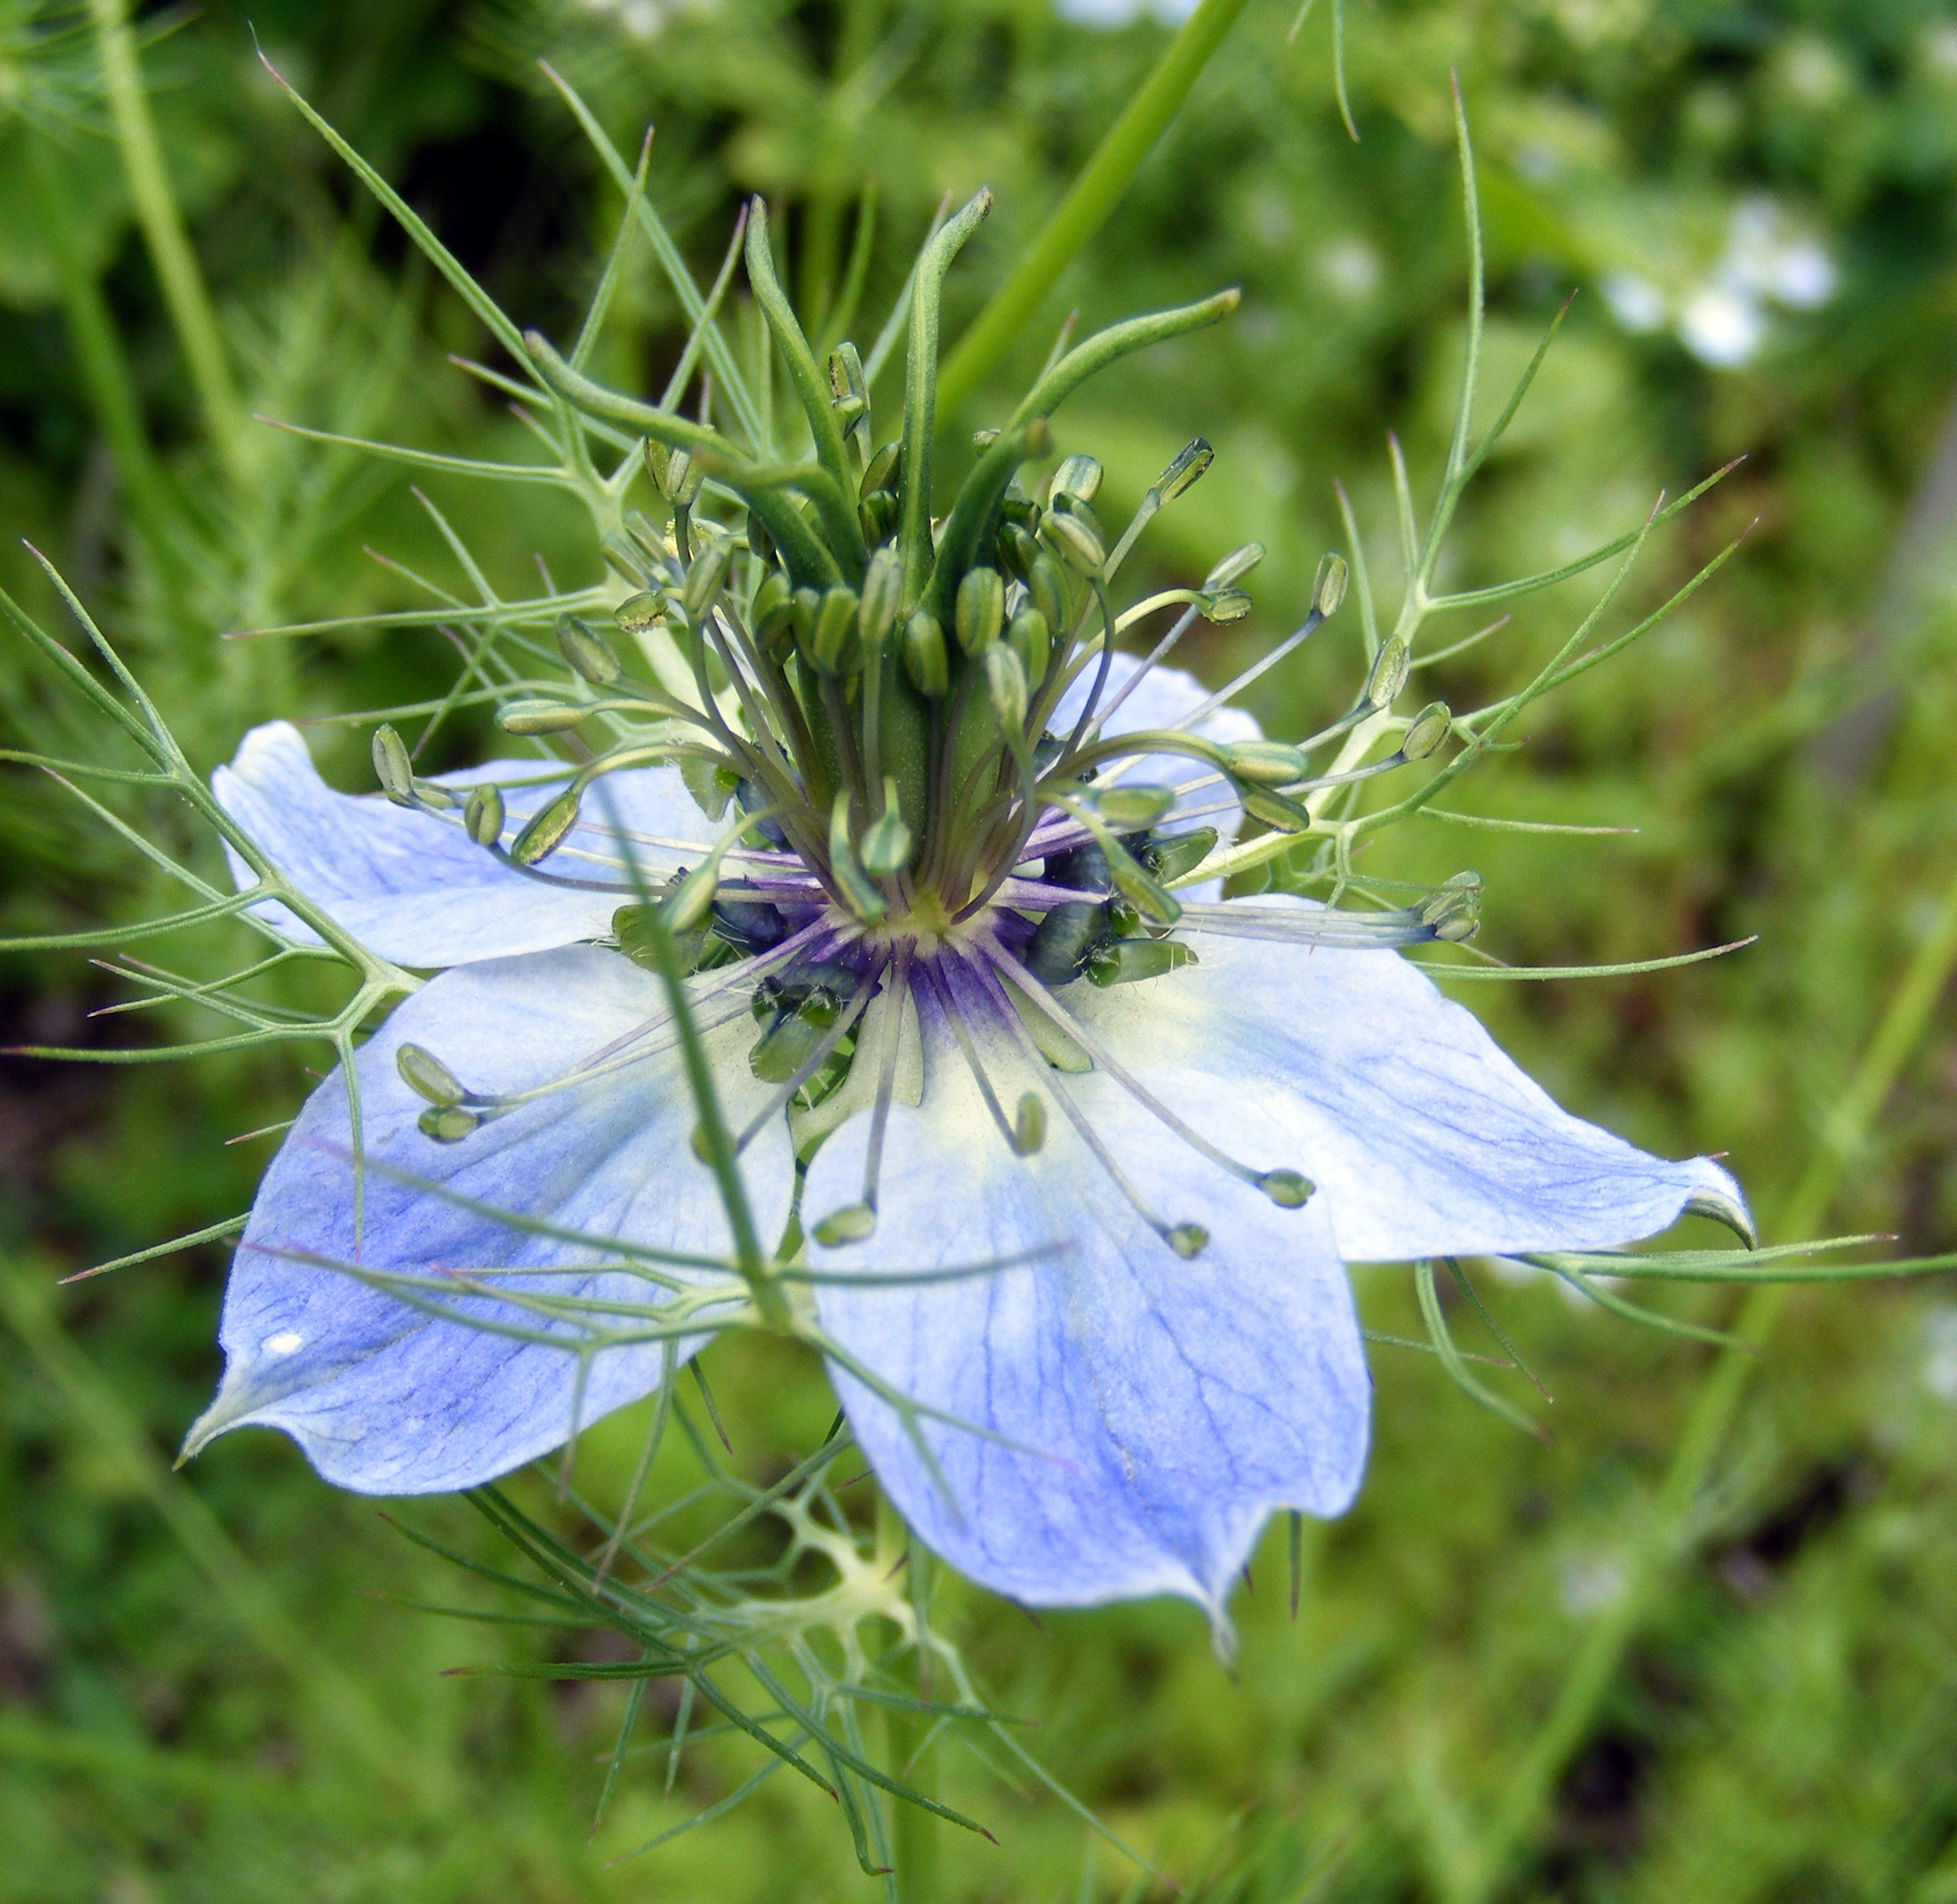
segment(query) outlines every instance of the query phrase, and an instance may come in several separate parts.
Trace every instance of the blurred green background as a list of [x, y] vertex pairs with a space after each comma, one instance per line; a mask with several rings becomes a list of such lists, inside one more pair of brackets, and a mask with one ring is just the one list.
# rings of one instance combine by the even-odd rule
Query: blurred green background
[[[992, 422], [1076, 305], [1086, 324], [1242, 283], [1230, 324], [1125, 365], [1064, 419], [1063, 447], [1092, 449], [1117, 500], [1200, 430], [1219, 452], [1213, 472], [1142, 545], [1149, 576], [1198, 578], [1232, 544], [1256, 536], [1270, 549], [1252, 621], [1209, 633], [1191, 664], [1218, 680], [1296, 623], [1315, 562], [1341, 538], [1332, 480], [1342, 477], [1387, 595], [1397, 568], [1385, 432], [1429, 486], [1444, 448], [1466, 297], [1448, 90], [1458, 70], [1483, 162], [1490, 262], [1489, 414], [1563, 298], [1578, 293], [1560, 342], [1505, 446], [1470, 496], [1445, 578], [1461, 588], [1564, 561], [1733, 456], [1747, 460], [1693, 511], [1653, 540], [1637, 600], [1646, 607], [1751, 524], [1740, 556], [1666, 626], [1527, 721], [1527, 743], [1455, 801], [1465, 810], [1636, 828], [1572, 841], [1437, 823], [1378, 848], [1381, 870], [1431, 878], [1474, 866], [1488, 886], [1483, 944], [1528, 963], [1648, 958], [1757, 934], [1728, 959], [1667, 974], [1543, 986], [1460, 986], [1509, 1046], [1566, 1104], [1655, 1149], [1727, 1150], [1773, 1239], [1860, 1229], [1927, 1253], [1957, 1243], [1957, 1022], [1939, 1003], [1957, 882], [1957, 7], [1927, 0], [1380, 0], [1344, 16], [1356, 144], [1333, 94], [1329, 0], [1288, 39], [1278, 0], [1252, 0], [1185, 109], [964, 425]], [[1158, 20], [1071, 22], [1035, 0], [211, 0], [193, 14], [145, 9], [130, 38], [177, 210], [131, 193], [98, 31], [113, 1], [0, 0], [0, 581], [54, 625], [22, 534], [65, 568], [206, 764], [271, 714], [332, 715], [439, 687], [447, 651], [432, 637], [360, 630], [318, 639], [220, 642], [220, 633], [399, 607], [417, 598], [369, 550], [441, 576], [446, 557], [405, 484], [373, 464], [248, 420], [253, 413], [467, 453], [519, 440], [492, 394], [444, 361], [491, 348], [260, 73], [252, 33], [280, 67], [369, 156], [520, 321], [561, 335], [609, 244], [617, 207], [535, 64], [570, 74], [628, 148], [657, 125], [651, 192], [709, 272], [743, 193], [760, 190], [787, 210], [799, 292], [819, 306], [839, 283], [861, 189], [880, 193], [860, 333], [879, 321], [935, 205], [989, 181], [998, 209], [953, 281], [949, 332], [998, 283], [1166, 42]], [[1547, 1445], [1526, 1438], [1452, 1388], [1430, 1357], [1375, 1351], [1377, 1448], [1364, 1495], [1343, 1521], [1307, 1530], [1300, 1608], [1287, 1608], [1284, 1540], [1274, 1529], [1240, 1596], [1242, 1657], [1226, 1675], [1194, 1608], [1149, 1603], [1038, 1621], [953, 1583], [947, 1624], [1001, 1708], [1038, 1722], [1032, 1750], [1110, 1823], [1203, 1897], [1957, 1901], [1957, 1297], [1947, 1281], [1795, 1293], [1761, 1353], [1725, 1352], [1580, 1309], [1540, 1284], [1482, 1280], [1554, 1396]], [[783, 1778], [747, 1806], [642, 1858], [608, 1861], [715, 1801], [746, 1768], [717, 1747], [688, 1759], [670, 1796], [649, 1702], [628, 1773], [595, 1843], [586, 1837], [623, 1694], [616, 1686], [440, 1677], [452, 1665], [594, 1656], [591, 1634], [459, 1623], [395, 1603], [511, 1603], [410, 1543], [257, 1432], [177, 1474], [169, 1461], [214, 1376], [223, 1255], [213, 1249], [57, 1292], [61, 1273], [230, 1214], [248, 1201], [267, 1141], [227, 1142], [289, 1115], [311, 1079], [259, 1062], [124, 1071], [10, 1062], [0, 1085], [0, 1899], [100, 1901], [706, 1899], [744, 1903], [879, 1895], [856, 1870], [832, 1806]], [[140, 861], [61, 791], [16, 773], [0, 802], [0, 909], [12, 934], [137, 917], [162, 909]], [[1002, 1785], [970, 1757], [947, 1756], [946, 1793], [997, 1834], [943, 1844], [944, 1897], [1022, 1901], [1129, 1895], [1134, 1871], [1038, 1790]], [[827, 1418], [820, 1372], [763, 1344], [708, 1359], [738, 1460], [767, 1477]], [[0, 959], [6, 1042], [125, 1042], [165, 1029], [88, 1015], [123, 994], [78, 954]], [[516, 586], [540, 555], [589, 580], [592, 552], [554, 499], [436, 482], [435, 497]], [[1457, 705], [1511, 685], [1596, 599], [1593, 581], [1525, 603], [1473, 654], [1431, 671]], [[1260, 705], [1287, 732], [1349, 695], [1359, 667], [1355, 616], [1265, 683]], [[628, 286], [604, 374], [656, 388], [683, 338], [672, 301], [648, 269]], [[17, 644], [0, 647], [8, 743], [62, 734], [72, 719]], [[1375, 1328], [1418, 1333], [1404, 1272], [1357, 1273]], [[411, 1504], [405, 1518], [488, 1554], [486, 1532], [458, 1504]], [[365, 735], [316, 730], [341, 784], [368, 784]], [[594, 1436], [596, 1471], [629, 1467], [632, 1423]], [[1719, 1292], [1660, 1305], [1722, 1324]]]

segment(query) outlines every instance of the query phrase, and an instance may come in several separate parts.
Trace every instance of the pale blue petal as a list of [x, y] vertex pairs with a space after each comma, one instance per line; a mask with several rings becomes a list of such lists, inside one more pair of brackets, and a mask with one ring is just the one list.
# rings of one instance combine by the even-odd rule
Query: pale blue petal
[[[862, 1270], [865, 1282], [818, 1286], [820, 1321], [860, 1361], [901, 1392], [1018, 1445], [1011, 1448], [940, 1420], [919, 1423], [950, 1488], [936, 1484], [894, 1408], [846, 1373], [833, 1372], [855, 1433], [892, 1500], [923, 1540], [975, 1581], [1033, 1604], [1077, 1605], [1161, 1592], [1196, 1599], [1216, 1617], [1268, 1514], [1283, 1507], [1331, 1516], [1349, 1504], [1364, 1467], [1369, 1393], [1350, 1297], [1321, 1198], [1286, 1211], [1200, 1157], [1101, 1075], [1068, 1081], [1095, 1129], [1170, 1221], [1205, 1224], [1213, 1241], [1194, 1261], [1178, 1257], [1137, 1214], [1056, 1109], [1042, 1152], [1027, 1160], [1011, 1155], [982, 1107], [957, 1052], [939, 1031], [928, 1054], [923, 1107], [894, 1106], [882, 1167], [877, 1231], [864, 1245], [815, 1253], [823, 1270]], [[816, 1214], [856, 1197], [868, 1121], [859, 1117], [830, 1140], [811, 1165], [803, 1207]], [[1178, 1109], [1212, 1135], [1230, 1132], [1246, 1112], [1245, 1093], [1224, 1079], [1176, 1079]], [[1038, 1265], [931, 1285], [878, 1284], [877, 1277], [999, 1259], [1043, 1250]], [[1009, 1103], [1035, 1080], [994, 1053], [986, 1060]]]
[[[467, 838], [457, 813], [440, 817], [397, 806], [378, 795], [349, 796], [329, 789], [317, 773], [298, 731], [281, 721], [248, 732], [231, 764], [213, 775], [216, 797], [294, 885], [371, 950], [403, 965], [428, 969], [541, 950], [606, 934], [614, 911], [633, 896], [608, 807], [594, 791], [582, 820], [542, 870], [550, 875], [603, 882], [599, 891], [551, 884], [504, 866]], [[715, 833], [672, 767], [653, 767], [608, 775], [604, 786], [644, 874], [654, 877], [698, 858]], [[545, 761], [501, 760], [434, 779], [444, 787], [468, 787], [484, 780], [533, 780], [555, 770]], [[506, 842], [564, 784], [560, 778], [506, 791]], [[315, 936], [276, 902], [261, 909], [268, 921], [303, 942]], [[233, 874], [241, 890], [255, 880], [233, 854]], [[650, 842], [659, 839], [696, 843], [691, 853]]]
[[[1197, 1067], [1248, 1085], [1263, 1083], [1289, 1093], [1305, 1122], [1301, 1169], [1325, 1189], [1341, 1252], [1348, 1261], [1400, 1261], [1430, 1255], [1616, 1247], [1664, 1230], [1697, 1199], [1724, 1206], [1744, 1221], [1744, 1199], [1728, 1173], [1704, 1157], [1673, 1162], [1651, 1156], [1564, 1111], [1501, 1050], [1477, 1019], [1397, 953], [1295, 946], [1200, 931], [1190, 938], [1200, 962], [1161, 980], [1099, 991], [1079, 984], [1065, 998], [1115, 1055], [1141, 1074]], [[1261, 895], [1254, 905], [1304, 904]], [[1258, 1133], [1255, 1121], [1246, 1117], [1246, 1142]]]
[[[663, 1354], [656, 1342], [598, 1350], [580, 1402], [572, 1353], [431, 1316], [353, 1276], [269, 1253], [296, 1250], [370, 1269], [427, 1273], [594, 1262], [600, 1252], [533, 1237], [368, 1170], [361, 1241], [355, 1241], [351, 1133], [343, 1077], [336, 1072], [312, 1096], [265, 1178], [227, 1288], [220, 1336], [227, 1364], [219, 1394], [186, 1443], [192, 1452], [219, 1432], [250, 1422], [287, 1432], [329, 1482], [368, 1493], [420, 1493], [468, 1487], [505, 1472], [566, 1440], [575, 1406], [586, 1424], [656, 1387]], [[652, 1056], [504, 1115], [456, 1145], [436, 1144], [416, 1128], [424, 1104], [399, 1081], [395, 1052], [405, 1040], [429, 1048], [473, 1091], [509, 1092], [536, 1087], [665, 1011], [663, 986], [617, 954], [575, 947], [446, 972], [401, 1006], [357, 1058], [365, 1155], [472, 1198], [560, 1226], [687, 1253], [725, 1255], [730, 1238], [714, 1181], [689, 1145], [697, 1114], [670, 1036], [648, 1038]], [[779, 1235], [791, 1204], [794, 1159], [779, 1119], [746, 1152], [746, 1181], [766, 1243]], [[755, 1030], [745, 1015], [709, 1036], [725, 1113], [739, 1125], [765, 1098], [745, 1062]], [[527, 1284], [555, 1293], [648, 1305], [660, 1299], [652, 1285], [616, 1269]], [[540, 1324], [499, 1305], [503, 1320]]]

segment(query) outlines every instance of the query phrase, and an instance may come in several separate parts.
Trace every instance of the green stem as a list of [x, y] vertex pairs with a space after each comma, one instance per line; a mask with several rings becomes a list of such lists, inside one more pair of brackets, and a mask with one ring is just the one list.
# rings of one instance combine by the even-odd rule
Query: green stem
[[[1763, 1285], [1748, 1293], [1732, 1331], [1739, 1340], [1721, 1352], [1698, 1396], [1633, 1555], [1624, 1591], [1592, 1624], [1537, 1739], [1516, 1772], [1456, 1894], [1461, 1904], [1481, 1904], [1499, 1891], [1517, 1851], [1535, 1838], [1562, 1769], [1588, 1733], [1631, 1639], [1653, 1605], [1668, 1566], [1688, 1551], [1690, 1521], [1787, 1293], [1782, 1286]], [[1849, 1084], [1823, 1127], [1820, 1145], [1786, 1204], [1780, 1227], [1791, 1237], [1806, 1237], [1823, 1221], [1875, 1117], [1917, 1046], [1957, 963], [1957, 879], [1947, 889], [1935, 926], [1917, 949]]]
[[1135, 173], [1172, 118], [1246, 4], [1246, 0], [1204, 0], [1175, 35], [1145, 84], [1130, 102], [1021, 261], [961, 340], [939, 372], [939, 403], [946, 416], [955, 414], [1020, 333], [1066, 268], [1105, 221]]
[[[935, 1815], [922, 1806], [894, 1797], [890, 1805], [892, 1878], [898, 1904], [931, 1904], [938, 1891], [939, 1823]], [[885, 1711], [890, 1774], [910, 1789], [934, 1800], [939, 1795], [934, 1755], [927, 1753], [911, 1763], [931, 1723], [927, 1715], [891, 1707]], [[889, 1573], [902, 1564], [928, 1568], [929, 1559], [913, 1546], [909, 1530], [889, 1501], [879, 1498], [876, 1528], [879, 1570]], [[917, 1655], [921, 1699], [930, 1693], [923, 1664], [928, 1656], [923, 1638], [928, 1588], [925, 1594], [912, 1594], [919, 1623]]]
[[191, 375], [208, 436], [232, 476], [241, 478], [247, 462], [241, 415], [214, 311], [185, 233], [180, 211], [170, 187], [141, 76], [134, 39], [129, 27], [125, 0], [91, 0], [105, 86], [138, 218]]

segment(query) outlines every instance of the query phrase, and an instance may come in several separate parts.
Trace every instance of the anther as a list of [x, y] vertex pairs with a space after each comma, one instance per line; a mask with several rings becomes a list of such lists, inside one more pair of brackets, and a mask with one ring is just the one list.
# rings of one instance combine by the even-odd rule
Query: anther
[[457, 1077], [438, 1058], [424, 1047], [406, 1042], [397, 1049], [397, 1067], [399, 1075], [409, 1089], [437, 1109], [448, 1109], [460, 1105], [468, 1094]]
[[1037, 1154], [1044, 1146], [1047, 1127], [1045, 1105], [1036, 1093], [1027, 1091], [1022, 1095], [1016, 1108], [1012, 1145], [1016, 1153], [1022, 1157]]
[[567, 614], [559, 616], [555, 627], [556, 640], [568, 666], [584, 679], [596, 687], [609, 687], [619, 680], [623, 671], [617, 656], [604, 639], [581, 619]]
[[859, 1202], [841, 1208], [814, 1224], [811, 1233], [816, 1241], [825, 1247], [834, 1248], [865, 1240], [875, 1232], [877, 1213], [867, 1204]]
[[1018, 653], [996, 638], [987, 643], [982, 651], [989, 699], [1003, 730], [1017, 735], [1024, 730], [1028, 704], [1028, 679]]
[[1383, 644], [1373, 663], [1365, 690], [1364, 699], [1375, 710], [1389, 706], [1405, 685], [1410, 665], [1410, 654], [1406, 642], [1397, 635]]
[[1044, 681], [1050, 658], [1051, 639], [1050, 625], [1045, 615], [1030, 603], [1021, 607], [1013, 615], [1006, 630], [1006, 642], [1018, 659], [1028, 683]]
[[1102, 466], [1091, 456], [1074, 453], [1063, 459], [1054, 472], [1048, 492], [1053, 496], [1067, 496], [1090, 504], [1099, 490], [1102, 479]]
[[1214, 451], [1207, 440], [1198, 436], [1185, 446], [1164, 472], [1154, 487], [1160, 503], [1165, 504], [1182, 495], [1206, 473], [1214, 460]]
[[1304, 779], [1306, 770], [1306, 758], [1298, 748], [1280, 742], [1260, 740], [1230, 743], [1220, 750], [1225, 770], [1235, 779], [1262, 786], [1282, 786]]
[[1330, 619], [1342, 603], [1348, 584], [1349, 570], [1345, 560], [1335, 553], [1329, 553], [1321, 560], [1313, 582], [1313, 607], [1321, 619]]
[[659, 593], [644, 590], [625, 599], [613, 611], [613, 620], [622, 633], [636, 637], [651, 632], [665, 617], [665, 601]]
[[508, 733], [526, 735], [564, 731], [579, 726], [593, 711], [588, 704], [532, 698], [508, 703], [497, 711], [497, 725]]
[[1165, 1239], [1178, 1256], [1186, 1260], [1198, 1257], [1210, 1241], [1208, 1230], [1198, 1223], [1189, 1222], [1174, 1226], [1165, 1232]]
[[1273, 1202], [1285, 1209], [1301, 1208], [1314, 1193], [1316, 1186], [1311, 1181], [1296, 1171], [1281, 1169], [1266, 1172], [1257, 1177], [1257, 1185]]
[[1446, 739], [1452, 725], [1451, 711], [1445, 703], [1436, 701], [1418, 711], [1402, 738], [1400, 753], [1409, 762], [1421, 760], [1436, 751]]
[[948, 655], [942, 628], [934, 616], [921, 608], [912, 615], [905, 627], [902, 646], [905, 672], [914, 687], [927, 699], [936, 700], [946, 695], [949, 683]]
[[371, 746], [376, 775], [384, 795], [395, 804], [412, 807], [416, 805], [413, 763], [404, 743], [391, 725], [384, 723], [376, 730]]
[[528, 866], [540, 862], [556, 847], [578, 819], [579, 799], [576, 791], [567, 791], [539, 811], [526, 825], [509, 848], [509, 856], [517, 865]]
[[478, 1113], [460, 1106], [432, 1107], [420, 1113], [417, 1124], [424, 1134], [436, 1141], [447, 1144], [460, 1141], [479, 1128], [482, 1121]]
[[714, 537], [695, 556], [689, 567], [681, 600], [690, 622], [697, 626], [703, 620], [718, 594], [726, 575], [731, 556], [731, 544], [724, 537]]
[[1125, 783], [1088, 791], [1084, 801], [1110, 826], [1123, 831], [1148, 828], [1169, 811], [1176, 798], [1174, 789], [1159, 786]]
[[505, 821], [504, 803], [500, 792], [492, 786], [477, 787], [470, 792], [464, 811], [464, 827], [472, 842], [486, 848], [499, 844]]
[[1098, 574], [1106, 562], [1106, 548], [1102, 537], [1081, 510], [1050, 510], [1042, 519], [1039, 532], [1066, 564], [1083, 576]]
[[1004, 586], [997, 570], [982, 565], [969, 570], [959, 583], [955, 598], [955, 631], [960, 648], [967, 655], [975, 655], [998, 638], [1003, 622]]

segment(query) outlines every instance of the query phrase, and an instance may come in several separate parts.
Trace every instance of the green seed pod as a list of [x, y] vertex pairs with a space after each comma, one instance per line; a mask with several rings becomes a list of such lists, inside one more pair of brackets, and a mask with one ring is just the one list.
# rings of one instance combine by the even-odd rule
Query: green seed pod
[[660, 594], [644, 590], [620, 602], [613, 611], [613, 620], [621, 632], [633, 638], [649, 632], [664, 619], [666, 610], [665, 600]]
[[1064, 458], [1054, 472], [1049, 487], [1050, 496], [1057, 496], [1064, 495], [1077, 498], [1081, 503], [1090, 503], [1099, 489], [1102, 478], [1102, 467], [1093, 456], [1078, 453]]
[[428, 1103], [444, 1109], [460, 1104], [468, 1094], [457, 1077], [438, 1058], [420, 1045], [405, 1042], [397, 1050], [397, 1069], [403, 1081]]
[[1377, 654], [1366, 684], [1364, 698], [1376, 710], [1389, 707], [1405, 685], [1411, 662], [1407, 642], [1396, 635], [1384, 643]]
[[1251, 741], [1229, 744], [1222, 748], [1226, 770], [1235, 779], [1265, 786], [1281, 786], [1304, 779], [1306, 767], [1305, 756], [1297, 748], [1277, 741]]
[[1313, 605], [1322, 619], [1330, 619], [1343, 603], [1349, 573], [1345, 558], [1330, 552], [1321, 559], [1314, 580], [1313, 595]]
[[384, 723], [375, 731], [371, 746], [376, 775], [385, 795], [395, 804], [409, 807], [415, 806], [414, 776], [411, 759], [405, 745], [392, 726]]
[[818, 670], [831, 675], [853, 672], [860, 666], [861, 653], [856, 634], [859, 602], [855, 592], [843, 586], [829, 589], [821, 599], [811, 635], [809, 652]]
[[556, 640], [568, 664], [586, 681], [599, 687], [608, 687], [618, 680], [623, 671], [617, 656], [605, 640], [580, 619], [568, 615], [559, 615], [555, 629]]
[[1040, 683], [1046, 677], [1050, 656], [1050, 631], [1046, 616], [1030, 604], [1022, 606], [1013, 615], [1006, 630], [1006, 641], [1018, 656], [1028, 683]]
[[866, 654], [880, 655], [897, 617], [903, 581], [901, 560], [894, 547], [879, 548], [871, 557], [866, 570], [859, 609], [859, 625]]
[[899, 507], [897, 497], [887, 489], [866, 494], [858, 508], [858, 519], [866, 544], [873, 548], [887, 540], [897, 526]]
[[913, 614], [905, 626], [902, 643], [902, 654], [906, 675], [916, 691], [930, 700], [939, 699], [947, 692], [949, 683], [948, 654], [942, 629], [936, 619], [922, 608]]
[[994, 639], [982, 651], [989, 699], [1002, 728], [1014, 733], [1023, 731], [1026, 716], [1028, 697], [1026, 679], [1018, 655], [1003, 643]]
[[464, 808], [464, 822], [465, 831], [473, 842], [484, 848], [499, 844], [505, 821], [504, 802], [500, 791], [493, 787], [478, 787], [471, 791]]
[[544, 699], [526, 699], [508, 703], [496, 712], [497, 724], [506, 732], [521, 735], [533, 735], [565, 731], [579, 725], [592, 711], [588, 705]]
[[1217, 845], [1219, 834], [1215, 828], [1206, 827], [1153, 837], [1142, 855], [1150, 870], [1166, 885], [1181, 878], [1202, 864]]
[[535, 866], [554, 850], [578, 819], [579, 794], [570, 789], [544, 807], [522, 830], [509, 850], [511, 858], [521, 866]]
[[1182, 966], [1197, 962], [1196, 955], [1189, 946], [1173, 939], [1142, 938], [1118, 938], [1098, 948], [1089, 959], [1086, 975], [1090, 982], [1102, 988], [1161, 977]]
[[960, 649], [968, 656], [975, 655], [998, 637], [1003, 619], [1004, 587], [998, 570], [982, 566], [970, 569], [959, 582], [955, 600], [955, 631]]
[[1237, 581], [1261, 564], [1266, 552], [1262, 543], [1253, 540], [1233, 549], [1214, 566], [1205, 579], [1203, 588], [1207, 592], [1220, 591]]
[[1445, 740], [1451, 728], [1451, 711], [1445, 703], [1437, 701], [1429, 704], [1417, 713], [1402, 738], [1401, 751], [1405, 760], [1416, 761], [1426, 758], [1437, 750]]
[[1098, 574], [1106, 563], [1106, 549], [1101, 536], [1081, 513], [1050, 509], [1042, 520], [1039, 533], [1068, 566], [1083, 576]]
[[1199, 436], [1185, 446], [1165, 471], [1154, 486], [1159, 502], [1165, 504], [1186, 492], [1206, 474], [1214, 460], [1214, 452], [1207, 440]]
[[1119, 894], [1129, 901], [1146, 920], [1159, 925], [1173, 925], [1181, 917], [1182, 904], [1144, 867], [1126, 851], [1108, 851], [1109, 877]]
[[764, 646], [773, 647], [783, 635], [791, 633], [792, 609], [791, 589], [787, 577], [781, 571], [771, 569], [763, 577], [757, 588], [750, 609], [749, 621], [754, 634]]
[[891, 441], [876, 452], [865, 468], [861, 487], [864, 496], [894, 488], [898, 476], [901, 446], [899, 441]]
[[1046, 617], [1050, 631], [1064, 630], [1068, 625], [1066, 592], [1062, 568], [1050, 554], [1041, 549], [1029, 562], [1026, 580], [1030, 603]]
[[698, 627], [707, 616], [725, 578], [731, 556], [731, 544], [724, 538], [715, 537], [696, 554], [688, 569], [681, 600], [690, 623]]

